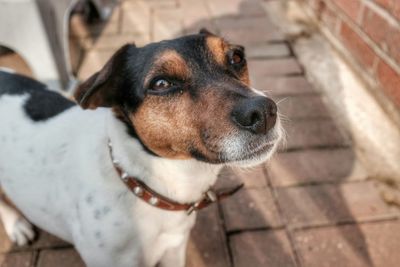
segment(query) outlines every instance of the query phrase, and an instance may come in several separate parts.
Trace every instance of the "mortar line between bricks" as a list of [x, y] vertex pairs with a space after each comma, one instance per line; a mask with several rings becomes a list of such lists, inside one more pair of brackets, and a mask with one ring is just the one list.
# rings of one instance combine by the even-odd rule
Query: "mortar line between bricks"
[[344, 146], [336, 145], [334, 146], [318, 146], [300, 147], [296, 147], [287, 149], [279, 150], [279, 153], [291, 153], [307, 151], [318, 150], [316, 151], [323, 150], [345, 150], [350, 149], [352, 148], [348, 145]]
[[292, 45], [289, 42], [289, 41], [282, 39], [278, 39], [280, 40], [276, 39], [275, 40], [273, 39], [271, 40], [266, 41], [267, 44], [286, 44], [287, 46]]
[[[297, 188], [312, 187], [323, 185], [334, 185], [332, 186], [338, 185], [353, 184], [369, 182], [374, 180], [369, 179], [366, 179], [362, 180], [355, 180], [343, 181], [345, 180], [337, 181], [334, 180], [330, 181], [318, 181], [308, 182], [296, 184], [287, 185], [279, 186], [272, 185], [271, 187], [273, 187], [279, 189]], [[307, 178], [311, 178], [312, 180], [312, 176]]]
[[269, 56], [246, 56], [246, 59], [251, 60], [259, 60], [259, 61], [264, 60], [268, 60], [285, 59], [290, 59], [294, 57], [290, 55], [279, 55], [275, 56], [271, 55]]
[[[279, 44], [286, 43], [286, 40], [285, 40], [281, 38], [272, 37], [271, 39], [263, 41], [264, 44]], [[249, 45], [256, 44], [260, 42], [254, 41], [256, 42], [251, 42], [247, 44]], [[277, 38], [275, 39], [272, 38]], [[229, 41], [229, 38], [228, 39]]]
[[227, 234], [227, 230], [226, 226], [225, 219], [222, 208], [223, 207], [219, 204], [217, 204], [217, 208], [219, 216], [219, 218], [221, 221], [221, 225], [225, 238], [225, 246], [228, 254], [228, 258], [230, 267], [234, 267], [233, 257], [233, 253], [232, 253], [229, 235]]
[[284, 230], [285, 228], [285, 226], [283, 224], [282, 226], [274, 227], [269, 226], [252, 228], [245, 229], [241, 229], [229, 230], [226, 232], [229, 237], [243, 233], [250, 232], [254, 232], [269, 231], [280, 230]]
[[226, 242], [227, 250], [228, 248], [229, 263], [231, 267], [235, 267], [233, 257], [233, 253], [231, 249], [231, 241], [230, 236], [226, 234], [226, 233], [225, 231]]
[[[300, 71], [288, 72], [289, 73], [277, 74], [267, 74], [263, 75], [263, 77], [272, 78], [270, 77], [276, 78], [293, 77], [304, 77], [304, 71], [302, 67], [301, 67]], [[262, 59], [255, 59], [256, 62], [256, 60], [261, 61], [266, 61]], [[292, 59], [291, 57], [288, 59]], [[295, 59], [294, 57], [293, 59]], [[297, 59], [296, 60], [297, 62]]]
[[59, 251], [62, 250], [75, 249], [75, 247], [70, 245], [71, 246], [64, 246], [50, 247], [42, 249], [41, 249], [42, 251], [45, 250]]
[[[294, 73], [285, 74], [277, 75], [263, 75], [263, 77], [273, 77], [282, 78], [286, 77], [305, 78], [304, 75], [304, 74], [298, 72], [294, 72]], [[316, 94], [323, 95], [317, 91], [314, 90]], [[310, 87], [313, 88], [315, 87], [311, 85]]]
[[[116, 52], [119, 49], [115, 48], [112, 48], [111, 46], [109, 47], [105, 47], [97, 48], [91, 47], [87, 49], [83, 49], [86, 51], [84, 52], [82, 53], [84, 54], [88, 54], [90, 52], [111, 52], [111, 54]], [[130, 43], [134, 43], [134, 39], [133, 42]]]
[[[237, 13], [231, 13], [220, 15], [216, 15], [212, 14], [212, 12], [210, 6], [208, 5], [208, 1], [204, 1], [206, 6], [206, 9], [208, 13], [209, 17], [213, 18], [215, 17], [217, 18], [222, 16], [223, 17], [229, 19], [248, 19], [257, 18], [268, 17], [268, 15], [265, 11], [264, 14], [255, 14]], [[282, 39], [278, 39], [276, 40], [280, 40]]]
[[272, 190], [272, 182], [268, 174], [267, 168], [267, 164], [263, 164], [262, 167], [262, 172], [264, 176], [265, 182], [266, 180], [267, 186], [265, 186], [271, 190]]
[[[105, 37], [118, 37], [122, 35], [123, 36], [133, 36], [133, 37], [145, 34], [139, 30], [135, 31], [130, 31], [126, 33], [110, 32], [112, 33], [105, 33], [97, 35], [93, 35], [77, 36], [73, 36], [71, 37], [77, 40], [89, 41], [93, 40], [97, 42], [98, 38]], [[118, 48], [116, 47], [114, 46], [114, 48]]]
[[301, 67], [302, 70], [304, 75], [305, 75], [305, 70], [302, 65], [300, 61], [299, 61], [295, 52], [293, 48], [293, 41], [287, 40], [286, 41], [287, 45], [291, 55], [296, 59]]
[[307, 230], [324, 228], [337, 227], [348, 225], [361, 225], [376, 224], [384, 222], [391, 222], [400, 221], [398, 215], [393, 215], [391, 216], [383, 216], [380, 218], [376, 218], [366, 219], [359, 221], [350, 220], [333, 223], [320, 224], [316, 224], [307, 226], [290, 226], [290, 230], [294, 232], [302, 231]]
[[64, 244], [66, 245], [57, 245], [53, 246], [45, 247], [34, 248], [30, 247], [18, 249], [13, 249], [9, 251], [5, 252], [8, 254], [13, 253], [27, 252], [34, 251], [51, 250], [55, 250], [70, 249], [75, 247], [69, 244]]
[[[291, 247], [294, 255], [294, 261], [296, 266], [300, 267], [302, 266], [299, 253], [293, 238], [292, 233], [289, 227], [288, 226], [287, 219], [281, 207], [280, 206], [278, 201], [276, 189], [273, 187], [271, 187], [271, 192], [274, 203], [276, 205], [277, 211], [282, 221], [283, 226], [282, 228], [285, 232], [286, 233]], [[267, 167], [266, 169], [266, 173], [269, 178], [269, 173]]]
[[290, 53], [294, 59], [295, 59], [299, 66], [301, 71], [301, 73], [306, 79], [306, 72], [304, 67], [301, 61], [297, 59], [299, 58], [298, 57], [293, 48], [294, 43], [292, 42], [294, 41], [286, 40], [288, 48], [290, 52]]
[[42, 247], [37, 248], [29, 246], [23, 247], [14, 247], [10, 250], [6, 252], [7, 254], [12, 253], [27, 252], [31, 252], [37, 250], [49, 249], [56, 248], [73, 248], [73, 246], [69, 244], [65, 244], [67, 245], [57, 245], [54, 247], [46, 247], [40, 248]]
[[274, 90], [269, 90], [271, 91], [270, 95], [275, 98], [278, 97], [292, 97], [294, 98], [299, 97], [316, 96], [320, 97], [321, 95], [321, 94], [317, 92], [313, 92], [295, 93], [275, 93], [277, 94], [272, 93], [273, 91]]
[[[300, 118], [296, 119], [296, 120], [304, 122], [305, 121], [317, 122], [318, 121], [326, 121], [326, 117], [310, 117], [312, 118], [302, 117], [304, 118]], [[329, 116], [330, 120], [335, 121], [330, 117]]]
[[[300, 72], [296, 71], [287, 73], [277, 74], [266, 74], [262, 75], [262, 78], [284, 78], [289, 77], [287, 78], [294, 77], [304, 76], [300, 69]], [[263, 61], [270, 61], [268, 60], [264, 60], [256, 59], [254, 60]], [[274, 59], [269, 59], [272, 60], [276, 60]]]
[[350, 148], [352, 147], [348, 144], [338, 144], [334, 145], [316, 145], [300, 147], [295, 147], [279, 150], [280, 153], [289, 152], [297, 152], [305, 150], [326, 150], [343, 149]]
[[41, 250], [42, 249], [39, 249], [34, 252], [36, 252], [33, 259], [32, 263], [32, 267], [37, 267], [39, 261], [39, 257]]

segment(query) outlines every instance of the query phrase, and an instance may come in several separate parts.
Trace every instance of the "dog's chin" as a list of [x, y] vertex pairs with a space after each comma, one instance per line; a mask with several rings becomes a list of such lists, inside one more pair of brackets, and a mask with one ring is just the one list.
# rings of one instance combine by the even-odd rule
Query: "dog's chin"
[[251, 167], [262, 163], [270, 159], [276, 151], [280, 144], [284, 136], [283, 131], [278, 120], [278, 122], [274, 129], [264, 136], [256, 136], [245, 133], [237, 132], [223, 139], [222, 140], [219, 146], [222, 150], [216, 151], [212, 149], [213, 143], [206, 148], [213, 156], [209, 158], [199, 153], [200, 157], [196, 157], [196, 159], [202, 161], [213, 164], [220, 164], [237, 167]]
[[262, 146], [254, 151], [247, 152], [243, 152], [241, 156], [227, 160], [226, 165], [238, 167], [252, 167], [260, 164], [270, 159], [276, 151], [279, 143], [279, 140], [277, 140], [272, 143], [268, 143]]

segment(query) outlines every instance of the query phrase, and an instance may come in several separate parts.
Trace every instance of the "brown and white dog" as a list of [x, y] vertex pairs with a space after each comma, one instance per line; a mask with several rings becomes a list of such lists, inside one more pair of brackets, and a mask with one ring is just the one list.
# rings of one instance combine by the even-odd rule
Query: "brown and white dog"
[[[161, 210], [157, 197], [143, 198], [140, 186], [144, 185], [157, 196], [162, 196], [179, 205], [187, 205], [204, 200], [204, 195], [215, 182], [219, 171], [224, 165], [251, 166], [267, 160], [274, 153], [281, 137], [281, 127], [275, 102], [250, 87], [247, 67], [243, 47], [230, 44], [218, 36], [203, 30], [198, 34], [152, 44], [139, 48], [129, 44], [119, 49], [103, 68], [86, 81], [76, 90], [75, 97], [80, 106], [47, 89], [40, 83], [22, 76], [0, 72], [0, 180], [3, 190], [24, 215], [26, 220], [4, 202], [0, 202], [0, 214], [9, 237], [20, 245], [26, 244], [34, 235], [29, 221], [55, 235], [74, 244], [88, 267], [162, 266], [179, 267], [185, 265], [185, 253], [188, 237], [195, 220], [195, 212], [189, 214], [186, 210]], [[125, 180], [129, 175], [141, 183], [135, 185], [132, 193]], [[110, 152], [109, 141], [113, 145]]]

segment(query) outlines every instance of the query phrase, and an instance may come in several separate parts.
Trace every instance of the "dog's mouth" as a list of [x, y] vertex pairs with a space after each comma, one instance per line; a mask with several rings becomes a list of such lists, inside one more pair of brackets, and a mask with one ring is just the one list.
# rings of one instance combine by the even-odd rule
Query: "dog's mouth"
[[235, 138], [228, 140], [221, 150], [218, 151], [211, 148], [207, 148], [209, 152], [214, 155], [214, 160], [208, 161], [211, 163], [216, 163], [234, 165], [253, 165], [259, 163], [268, 159], [275, 151], [277, 147], [280, 142], [280, 136], [273, 138], [266, 138], [262, 140], [257, 140], [257, 142], [241, 142], [240, 138], [235, 139]]
[[247, 151], [246, 150], [238, 160], [251, 160], [251, 159], [267, 153], [272, 150], [277, 142], [276, 140], [272, 141], [269, 141], [263, 144], [261, 144], [255, 148], [249, 148], [247, 153]]
[[202, 137], [203, 149], [198, 151], [207, 151], [203, 154], [199, 154], [203, 157], [196, 158], [209, 163], [248, 166], [258, 164], [269, 159], [274, 153], [281, 142], [283, 135], [283, 130], [278, 120], [277, 125], [265, 135], [255, 135], [245, 131], [239, 131], [235, 130], [227, 134], [220, 135], [218, 134], [213, 134], [209, 130], [202, 132]]
[[260, 143], [256, 146], [252, 146], [244, 147], [240, 152], [230, 156], [226, 161], [226, 164], [231, 165], [235, 165], [245, 167], [256, 165], [261, 163], [269, 159], [273, 155], [277, 148], [280, 141], [279, 137], [272, 140], [266, 140]]

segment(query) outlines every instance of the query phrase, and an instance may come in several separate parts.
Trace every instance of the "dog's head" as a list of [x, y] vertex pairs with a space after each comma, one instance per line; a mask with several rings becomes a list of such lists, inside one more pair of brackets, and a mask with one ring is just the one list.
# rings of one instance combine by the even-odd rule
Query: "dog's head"
[[247, 66], [243, 47], [230, 44], [223, 39], [203, 29], [199, 34], [186, 36], [171, 40], [154, 43], [138, 48], [130, 44], [124, 46], [115, 53], [105, 66], [86, 81], [76, 90], [75, 97], [83, 108], [112, 107], [117, 117], [128, 126], [128, 130], [135, 135], [146, 149], [161, 157], [176, 159], [187, 159], [192, 158], [211, 163], [232, 163], [251, 164], [267, 159], [275, 150], [281, 135], [277, 106], [272, 100], [250, 87]]

